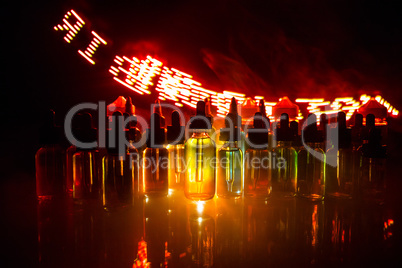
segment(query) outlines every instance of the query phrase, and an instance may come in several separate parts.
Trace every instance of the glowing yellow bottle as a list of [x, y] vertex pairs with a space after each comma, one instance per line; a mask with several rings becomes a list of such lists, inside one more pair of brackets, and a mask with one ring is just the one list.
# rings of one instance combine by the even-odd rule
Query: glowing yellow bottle
[[215, 193], [215, 176], [216, 154], [216, 147], [214, 142], [210, 137], [208, 133], [211, 129], [211, 124], [209, 119], [205, 115], [205, 102], [199, 101], [197, 104], [197, 109], [196, 116], [192, 118], [190, 128], [193, 133], [191, 137], [185, 142], [185, 154], [186, 166], [184, 192], [187, 198], [193, 200], [207, 200], [213, 198]]

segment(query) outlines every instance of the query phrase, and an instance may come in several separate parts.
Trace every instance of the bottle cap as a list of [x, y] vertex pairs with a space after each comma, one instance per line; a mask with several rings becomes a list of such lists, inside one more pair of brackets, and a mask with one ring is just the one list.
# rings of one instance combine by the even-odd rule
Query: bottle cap
[[276, 139], [279, 141], [292, 141], [292, 133], [289, 127], [289, 117], [287, 113], [283, 113], [280, 117], [280, 121], [279, 126], [276, 131], [277, 131], [276, 135]]
[[62, 134], [62, 129], [58, 126], [55, 125], [55, 113], [53, 110], [49, 110], [44, 113], [42, 126], [39, 129], [39, 143], [43, 145], [52, 144], [56, 144], [60, 143]]
[[356, 113], [355, 116], [354, 126], [357, 127], [362, 127], [363, 125], [363, 115], [358, 113]]
[[77, 123], [78, 125], [77, 131], [77, 135], [76, 136], [79, 141], [87, 143], [89, 142], [93, 142], [97, 137], [97, 129], [92, 127], [92, 116], [89, 112], [85, 112], [81, 114]]
[[127, 129], [125, 129], [126, 135], [126, 139], [130, 141], [136, 141], [140, 139], [141, 138], [141, 134], [138, 128], [136, 127], [137, 123], [137, 117], [134, 115], [130, 115], [129, 113], [125, 112], [123, 115], [124, 119], [127, 120], [129, 119], [130, 121], [126, 124]]
[[166, 125], [165, 118], [162, 113], [162, 109], [159, 98], [155, 103], [156, 103], [154, 107], [154, 111], [153, 112], [159, 115], [160, 119], [160, 127], [165, 128]]
[[166, 135], [165, 130], [161, 125], [161, 118], [159, 114], [154, 112], [151, 116], [150, 128], [147, 129], [147, 134], [146, 132], [147, 138], [147, 147], [152, 148], [159, 148], [164, 147], [162, 146], [166, 144]]
[[108, 136], [107, 139], [107, 149], [108, 153], [112, 154], [116, 154], [119, 153], [119, 148], [123, 146], [125, 152], [126, 146], [123, 140], [120, 138], [122, 132], [124, 138], [126, 134], [124, 133], [123, 122], [123, 114], [119, 111], [115, 111], [110, 118], [110, 124], [111, 128], [107, 131]]
[[317, 118], [315, 114], [309, 114], [307, 120], [307, 125], [303, 128], [302, 132], [304, 141], [307, 142], [319, 142], [321, 141], [319, 133], [317, 127]]
[[180, 116], [179, 112], [175, 110], [175, 111], [172, 112], [171, 117], [171, 125], [167, 126], [167, 140], [169, 144], [175, 144], [173, 145], [179, 144], [183, 144], [185, 140], [185, 136], [184, 134], [185, 130], [185, 126], [182, 126], [180, 120]]
[[233, 97], [231, 100], [229, 112], [225, 118], [225, 128], [220, 129], [220, 134], [219, 139], [222, 141], [239, 141], [241, 138], [240, 132], [240, 128], [242, 120], [241, 116], [239, 116], [237, 109], [237, 103], [235, 98]]
[[193, 117], [189, 127], [191, 129], [211, 129], [212, 127], [211, 119], [206, 116], [205, 111], [205, 102], [203, 101], [199, 101], [197, 102], [196, 111], [196, 117]]
[[268, 146], [268, 134], [269, 132], [267, 127], [263, 120], [264, 116], [259, 112], [258, 112], [254, 114], [253, 126], [254, 127], [247, 130], [247, 137], [250, 143], [251, 144], [249, 144], [251, 148], [255, 149], [256, 145], [263, 146]]
[[211, 101], [209, 97], [208, 97], [204, 99], [205, 103], [205, 114], [209, 119], [212, 125], [213, 123], [213, 115], [211, 111]]

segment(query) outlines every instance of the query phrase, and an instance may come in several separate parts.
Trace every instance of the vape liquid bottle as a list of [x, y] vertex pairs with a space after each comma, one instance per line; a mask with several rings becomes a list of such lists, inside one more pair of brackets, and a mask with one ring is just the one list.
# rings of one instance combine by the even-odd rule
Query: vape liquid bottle
[[161, 116], [157, 113], [153, 113], [151, 116], [151, 122], [150, 127], [147, 131], [147, 147], [143, 153], [142, 165], [143, 177], [143, 191], [146, 196], [155, 195], [168, 195], [168, 150], [164, 147], [166, 144], [166, 138], [165, 129], [161, 125]]
[[191, 119], [190, 128], [192, 135], [185, 143], [185, 153], [186, 165], [184, 191], [186, 198], [193, 200], [207, 200], [214, 197], [215, 191], [216, 147], [214, 142], [209, 135], [209, 133], [212, 127], [211, 122], [205, 114], [205, 101], [200, 101], [197, 103], [196, 116]]
[[324, 199], [325, 189], [325, 153], [320, 147], [320, 143], [322, 140], [317, 129], [316, 118], [315, 114], [310, 114], [307, 119], [307, 124], [302, 131], [302, 138], [304, 141], [306, 147], [302, 147], [298, 152], [297, 173], [297, 196], [299, 197], [306, 198], [313, 201], [318, 201]]
[[292, 147], [296, 150], [298, 151], [299, 150], [302, 148], [303, 148], [303, 143], [302, 145], [301, 137], [299, 134], [299, 125], [297, 121], [294, 121], [290, 122], [290, 127], [292, 134], [293, 139], [292, 140]]
[[263, 116], [259, 111], [254, 115], [253, 128], [247, 130], [248, 144], [249, 149], [246, 150], [244, 160], [244, 192], [246, 197], [267, 198], [270, 196], [272, 190], [271, 177], [271, 163], [272, 165], [271, 153], [268, 147], [268, 130], [265, 125], [263, 120]]
[[243, 155], [242, 150], [237, 146], [241, 138], [240, 129], [234, 125], [233, 121], [237, 119], [238, 114], [228, 114], [225, 119], [226, 128], [220, 130], [220, 140], [224, 142], [224, 145], [218, 150], [217, 165], [217, 196], [227, 198], [239, 198], [242, 196], [243, 182]]
[[292, 135], [291, 131], [289, 127], [289, 118], [287, 114], [283, 113], [280, 118], [280, 126], [277, 130], [276, 137], [277, 143], [277, 147], [274, 148], [272, 157], [273, 161], [272, 168], [272, 193], [273, 197], [282, 198], [290, 198], [295, 196], [296, 192], [297, 166], [298, 157], [297, 152], [292, 146]]
[[[95, 146], [88, 148], [81, 148], [77, 147], [77, 149], [73, 156], [73, 198], [76, 203], [80, 204], [89, 200], [95, 200], [100, 197], [101, 189], [101, 182], [97, 172], [98, 164], [99, 166], [98, 157], [98, 152]], [[77, 133], [77, 139], [84, 143], [94, 142], [97, 138], [97, 130], [92, 127], [92, 116], [88, 113], [82, 113], [82, 125]]]
[[[386, 186], [385, 182], [386, 164], [386, 147], [381, 144], [381, 131], [374, 126], [370, 131], [368, 137], [367, 143], [363, 144], [362, 148], [361, 171], [361, 177], [359, 183], [360, 190], [358, 190], [359, 194], [363, 199], [376, 202], [377, 203], [383, 203], [385, 199], [385, 194]], [[374, 117], [371, 113], [366, 117]]]
[[327, 154], [330, 157], [337, 157], [336, 167], [327, 165], [328, 171], [326, 196], [330, 198], [345, 199], [352, 199], [356, 185], [354, 185], [358, 182], [360, 162], [360, 150], [353, 149], [352, 142], [352, 130], [346, 127], [346, 116], [344, 112], [339, 112], [337, 118], [338, 126], [337, 124], [338, 136], [338, 147], [333, 147], [328, 150]]
[[36, 192], [39, 200], [44, 200], [63, 195], [64, 173], [64, 152], [62, 148], [59, 144], [61, 133], [60, 127], [55, 126], [54, 121], [54, 111], [51, 110], [46, 113], [44, 125], [40, 128], [40, 142], [42, 146], [37, 152], [35, 156], [36, 180]]
[[[71, 141], [71, 145], [67, 148], [66, 153], [66, 190], [68, 195], [72, 195], [73, 191], [73, 156], [76, 152], [77, 148], [76, 147], [76, 140]], [[82, 126], [82, 115], [83, 114], [79, 113], [72, 119], [72, 126], [71, 124], [72, 132], [75, 139], [77, 135], [76, 133], [80, 131], [80, 126]]]
[[[111, 211], [129, 207], [133, 204], [134, 197], [138, 190], [136, 186], [138, 187], [138, 172], [139, 174], [138, 152], [135, 147], [131, 147], [129, 143], [128, 146], [122, 138], [129, 136], [129, 129], [124, 129], [123, 122], [123, 115], [119, 112], [115, 112], [112, 116], [112, 120], [111, 127], [108, 132], [109, 140], [109, 144], [107, 149], [107, 153], [102, 160], [102, 174], [103, 206], [106, 211]], [[113, 139], [113, 145], [110, 144]]]
[[124, 118], [129, 121], [126, 126], [125, 133], [126, 138], [128, 142], [127, 147], [127, 154], [130, 159], [130, 163], [133, 174], [134, 180], [134, 196], [138, 196], [142, 193], [141, 180], [139, 164], [140, 162], [140, 153], [138, 147], [140, 143], [141, 138], [141, 134], [140, 130], [136, 127], [137, 121], [136, 116], [132, 114], [124, 113]]
[[167, 127], [167, 139], [169, 144], [167, 148], [169, 152], [169, 188], [173, 189], [176, 188], [182, 188], [184, 184], [184, 170], [185, 164], [184, 153], [185, 131], [185, 127], [180, 124], [180, 115], [178, 111], [173, 111], [171, 117], [171, 125]]

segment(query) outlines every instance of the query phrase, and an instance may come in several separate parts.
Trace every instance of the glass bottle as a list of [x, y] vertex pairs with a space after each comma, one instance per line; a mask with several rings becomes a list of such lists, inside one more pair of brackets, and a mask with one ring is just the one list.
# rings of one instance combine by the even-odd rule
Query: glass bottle
[[167, 148], [169, 152], [169, 188], [173, 189], [178, 188], [182, 188], [184, 183], [184, 172], [185, 162], [184, 155], [185, 127], [180, 124], [180, 115], [178, 111], [174, 111], [173, 110], [171, 120], [173, 124], [167, 127], [167, 139], [169, 144]]
[[50, 110], [45, 117], [45, 123], [40, 129], [40, 143], [44, 145], [38, 150], [35, 156], [36, 182], [36, 193], [39, 200], [43, 200], [50, 199], [63, 194], [64, 177], [64, 151], [59, 144], [60, 136], [61, 132], [60, 128], [54, 125], [54, 111]]
[[337, 121], [338, 141], [333, 141], [333, 144], [337, 145], [328, 150], [327, 155], [332, 158], [336, 157], [336, 167], [327, 165], [328, 169], [327, 188], [326, 196], [331, 198], [346, 199], [352, 199], [353, 197], [357, 181], [358, 181], [360, 164], [360, 150], [352, 146], [352, 131], [346, 127], [346, 115], [343, 111], [338, 113]]
[[248, 140], [248, 145], [249, 149], [246, 150], [244, 160], [244, 193], [246, 197], [265, 198], [269, 197], [272, 191], [271, 176], [271, 153], [268, 147], [269, 140], [268, 139], [268, 130], [265, 126], [264, 128], [263, 117], [260, 112], [257, 112], [254, 117], [254, 122], [253, 124], [254, 128], [248, 130], [247, 134]]
[[186, 198], [193, 200], [207, 200], [213, 198], [215, 193], [216, 146], [214, 141], [209, 136], [208, 132], [211, 128], [211, 124], [209, 120], [205, 115], [205, 102], [199, 101], [197, 104], [197, 112], [196, 116], [192, 118], [190, 128], [193, 133], [191, 137], [185, 142], [185, 155], [186, 165], [184, 191]]
[[243, 167], [243, 154], [241, 150], [237, 145], [237, 143], [240, 138], [240, 133], [236, 133], [239, 128], [235, 128], [233, 132], [234, 137], [229, 137], [231, 133], [223, 134], [222, 129], [220, 138], [227, 142], [218, 150], [217, 167], [217, 196], [227, 198], [239, 198], [242, 196], [243, 184]]
[[[95, 200], [99, 198], [101, 193], [101, 177], [100, 179], [97, 172], [98, 164], [98, 151], [96, 147], [82, 148], [77, 147], [76, 151], [73, 155], [73, 198], [76, 203], [82, 203], [89, 200]], [[82, 113], [82, 126], [77, 133], [78, 140], [87, 143], [95, 141], [97, 137], [97, 130], [92, 127], [92, 116], [88, 113]]]
[[291, 131], [289, 127], [289, 118], [287, 114], [283, 113], [280, 118], [280, 126], [277, 130], [276, 137], [277, 143], [277, 147], [273, 148], [272, 163], [272, 193], [273, 197], [278, 198], [290, 198], [295, 196], [296, 190], [297, 168], [298, 155], [296, 150], [292, 146], [292, 138]]
[[146, 196], [155, 195], [168, 195], [168, 173], [169, 164], [168, 160], [169, 152], [164, 146], [166, 142], [165, 129], [161, 126], [160, 115], [154, 112], [151, 116], [151, 127], [147, 131], [147, 147], [143, 153], [142, 165], [143, 177], [143, 192]]
[[305, 145], [298, 151], [297, 174], [297, 193], [298, 197], [306, 198], [313, 201], [318, 201], [324, 199], [325, 189], [325, 153], [320, 147], [320, 142], [322, 138], [320, 137], [317, 129], [316, 118], [315, 114], [310, 114], [307, 119], [307, 123], [302, 132], [302, 140], [304, 139]]
[[[124, 136], [119, 134], [124, 131], [122, 124], [123, 122], [121, 112], [115, 112], [112, 117], [113, 122], [109, 131], [109, 137], [111, 132], [114, 132], [115, 142], [115, 146], [108, 145], [107, 153], [102, 160], [102, 186], [103, 194], [102, 198], [103, 202], [103, 208], [107, 211], [112, 211], [117, 210], [131, 206], [137, 189], [134, 187], [138, 186], [138, 173], [139, 167], [138, 156], [138, 152], [135, 147], [127, 146], [117, 137], [122, 137]], [[125, 133], [129, 135], [129, 131], [127, 129]]]
[[382, 204], [385, 200], [385, 196], [386, 184], [385, 178], [386, 170], [386, 147], [381, 144], [381, 130], [374, 127], [370, 131], [368, 137], [367, 143], [363, 144], [362, 148], [361, 169], [361, 176], [359, 182], [359, 195], [365, 200], [371, 201]]

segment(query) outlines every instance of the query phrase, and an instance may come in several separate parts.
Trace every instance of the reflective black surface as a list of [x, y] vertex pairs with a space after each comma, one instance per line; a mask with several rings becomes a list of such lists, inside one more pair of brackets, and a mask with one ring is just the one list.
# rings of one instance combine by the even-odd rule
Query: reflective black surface
[[215, 199], [202, 203], [196, 203], [185, 199], [182, 191], [174, 191], [167, 197], [138, 199], [132, 208], [123, 211], [105, 212], [99, 204], [75, 206], [70, 198], [41, 202], [36, 201], [33, 178], [21, 176], [2, 185], [5, 208], [3, 222], [7, 225], [2, 231], [6, 247], [3, 261], [11, 267], [24, 265], [40, 267], [132, 267], [146, 265], [153, 267], [227, 267], [328, 266], [394, 265], [399, 262], [401, 221], [399, 188], [401, 184], [396, 178], [390, 179], [387, 202], [382, 205], [353, 202], [331, 202], [327, 201], [315, 203], [297, 199], [286, 201], [262, 200], [258, 201], [246, 199], [235, 200]]

